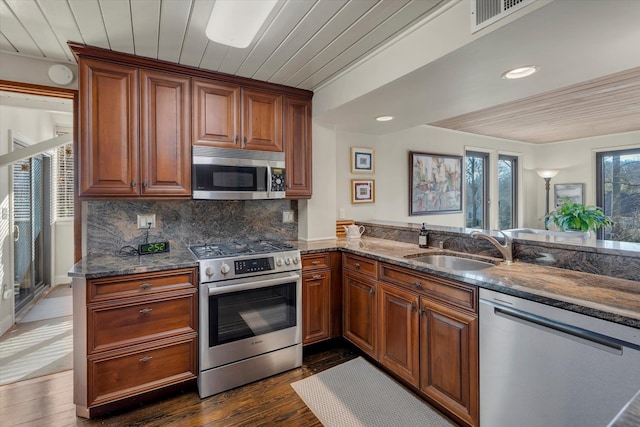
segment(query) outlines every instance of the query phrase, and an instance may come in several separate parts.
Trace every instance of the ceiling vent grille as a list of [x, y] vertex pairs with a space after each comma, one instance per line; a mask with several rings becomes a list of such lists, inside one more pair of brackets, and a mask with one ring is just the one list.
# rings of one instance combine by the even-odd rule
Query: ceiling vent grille
[[527, 5], [532, 3], [537, 0], [473, 0], [470, 2], [471, 6], [471, 31], [473, 33], [505, 17]]

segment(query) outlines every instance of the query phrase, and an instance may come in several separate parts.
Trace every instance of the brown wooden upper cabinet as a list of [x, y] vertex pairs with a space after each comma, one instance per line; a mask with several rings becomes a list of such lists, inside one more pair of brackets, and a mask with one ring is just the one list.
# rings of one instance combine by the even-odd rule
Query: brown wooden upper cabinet
[[192, 144], [218, 147], [270, 151], [283, 151], [282, 138], [282, 96], [279, 94], [240, 87], [207, 80], [194, 79], [192, 83], [193, 105], [193, 118], [192, 122], [193, 132]]
[[312, 192], [312, 181], [311, 108], [312, 104], [311, 100], [286, 96], [284, 100], [284, 121], [285, 125], [284, 134], [284, 143], [286, 166], [286, 197], [298, 199], [311, 198]]
[[83, 58], [79, 63], [80, 82], [79, 93], [80, 104], [79, 173], [80, 197], [191, 197], [191, 180], [190, 129], [189, 125], [190, 109], [189, 78], [162, 72], [141, 70], [135, 67]]

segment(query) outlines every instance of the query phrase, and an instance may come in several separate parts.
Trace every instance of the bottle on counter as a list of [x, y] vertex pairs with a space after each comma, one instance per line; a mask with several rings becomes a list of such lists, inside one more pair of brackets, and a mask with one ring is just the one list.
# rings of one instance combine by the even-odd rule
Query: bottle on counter
[[425, 226], [425, 223], [423, 223], [419, 235], [419, 247], [422, 248], [427, 248], [428, 246], [428, 231]]

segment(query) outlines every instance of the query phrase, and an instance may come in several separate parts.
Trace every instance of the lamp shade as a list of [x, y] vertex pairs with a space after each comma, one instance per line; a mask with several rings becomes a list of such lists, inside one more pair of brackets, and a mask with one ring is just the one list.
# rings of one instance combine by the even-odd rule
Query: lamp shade
[[547, 169], [540, 169], [536, 170], [536, 172], [540, 177], [545, 178], [552, 178], [556, 176], [558, 174], [559, 170]]

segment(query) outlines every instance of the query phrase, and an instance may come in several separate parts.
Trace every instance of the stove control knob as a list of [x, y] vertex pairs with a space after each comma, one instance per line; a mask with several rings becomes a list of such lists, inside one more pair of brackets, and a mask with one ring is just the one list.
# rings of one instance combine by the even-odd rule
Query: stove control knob
[[292, 259], [291, 257], [287, 257], [285, 260], [285, 264], [288, 265], [290, 265], [292, 263]]
[[296, 264], [298, 264], [300, 262], [300, 258], [297, 256], [296, 255], [293, 259], [293, 263]]
[[277, 258], [276, 261], [276, 265], [278, 266], [282, 266], [283, 264], [284, 263], [282, 258]]
[[230, 272], [230, 268], [228, 264], [224, 263], [221, 266], [221, 272], [224, 274], [226, 274]]
[[209, 277], [213, 276], [214, 275], [214, 271], [213, 270], [211, 267], [207, 267], [205, 270], [205, 274]]

